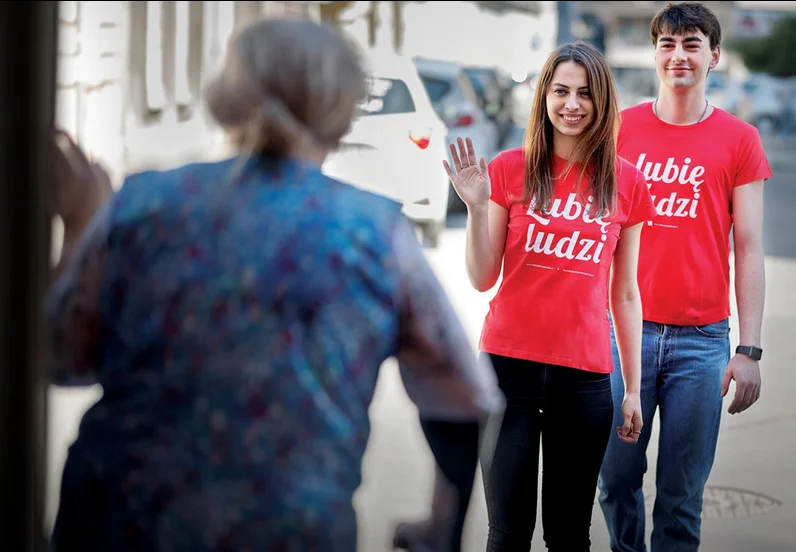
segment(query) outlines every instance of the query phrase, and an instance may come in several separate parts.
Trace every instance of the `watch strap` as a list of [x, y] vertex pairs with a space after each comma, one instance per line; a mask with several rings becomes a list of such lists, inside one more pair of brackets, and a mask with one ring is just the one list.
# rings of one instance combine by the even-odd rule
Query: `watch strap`
[[738, 345], [736, 349], [736, 354], [743, 354], [750, 357], [754, 360], [759, 361], [762, 357], [762, 349], [754, 346], [742, 346]]

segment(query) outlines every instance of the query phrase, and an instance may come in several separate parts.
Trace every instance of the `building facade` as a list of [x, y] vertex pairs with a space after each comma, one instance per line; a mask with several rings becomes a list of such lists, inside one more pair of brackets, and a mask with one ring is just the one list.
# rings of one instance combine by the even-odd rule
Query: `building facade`
[[123, 173], [207, 156], [221, 151], [222, 142], [218, 131], [210, 125], [201, 105], [201, 91], [224, 55], [227, 42], [233, 30], [257, 17], [289, 15], [320, 19], [319, 4], [309, 2], [139, 1], [61, 1], [60, 5], [56, 121], [108, 167], [117, 185]]
[[328, 2], [253, 1], [174, 1], [157, 0], [151, 1], [60, 1], [59, 62], [57, 81], [57, 123], [107, 166], [117, 186], [123, 174], [148, 168], [158, 168], [196, 159], [204, 159], [225, 153], [222, 135], [210, 123], [202, 106], [201, 90], [221, 62], [231, 32], [255, 18], [284, 15], [314, 19], [339, 26], [364, 48], [387, 49], [406, 55], [419, 55], [474, 64], [497, 66], [509, 71], [537, 66], [555, 42], [554, 2], [448, 2], [364, 1]]

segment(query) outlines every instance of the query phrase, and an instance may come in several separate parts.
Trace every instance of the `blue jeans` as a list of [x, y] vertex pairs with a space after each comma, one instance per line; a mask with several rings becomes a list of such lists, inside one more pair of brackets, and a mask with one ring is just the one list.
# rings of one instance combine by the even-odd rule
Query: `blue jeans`
[[[729, 319], [703, 326], [675, 326], [643, 322], [641, 399], [644, 425], [638, 444], [625, 444], [612, 432], [599, 479], [599, 502], [607, 522], [612, 552], [645, 552], [645, 512], [642, 485], [647, 466], [646, 451], [650, 439], [655, 411], [659, 410], [660, 428], [651, 550], [655, 552], [697, 552], [700, 542], [701, 516], [703, 491], [713, 464], [719, 430], [722, 405], [720, 390], [724, 370], [730, 358]], [[622, 425], [621, 404], [624, 393], [623, 380], [615, 339], [612, 331], [613, 360], [615, 368], [612, 379], [615, 413], [614, 426]]]

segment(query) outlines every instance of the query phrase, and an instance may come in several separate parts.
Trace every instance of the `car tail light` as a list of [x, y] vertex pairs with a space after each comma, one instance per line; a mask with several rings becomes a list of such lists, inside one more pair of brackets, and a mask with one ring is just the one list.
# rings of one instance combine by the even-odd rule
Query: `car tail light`
[[432, 132], [430, 128], [425, 128], [423, 129], [414, 129], [410, 131], [409, 136], [410, 140], [418, 146], [421, 150], [425, 150], [429, 145]]

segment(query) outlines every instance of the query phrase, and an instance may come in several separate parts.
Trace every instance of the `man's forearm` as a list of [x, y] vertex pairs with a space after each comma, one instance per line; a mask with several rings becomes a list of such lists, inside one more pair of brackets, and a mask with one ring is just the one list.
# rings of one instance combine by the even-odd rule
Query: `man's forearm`
[[761, 247], [742, 247], [735, 250], [735, 287], [739, 325], [739, 337], [740, 345], [761, 347], [761, 335], [765, 296], [765, 277], [764, 254]]

